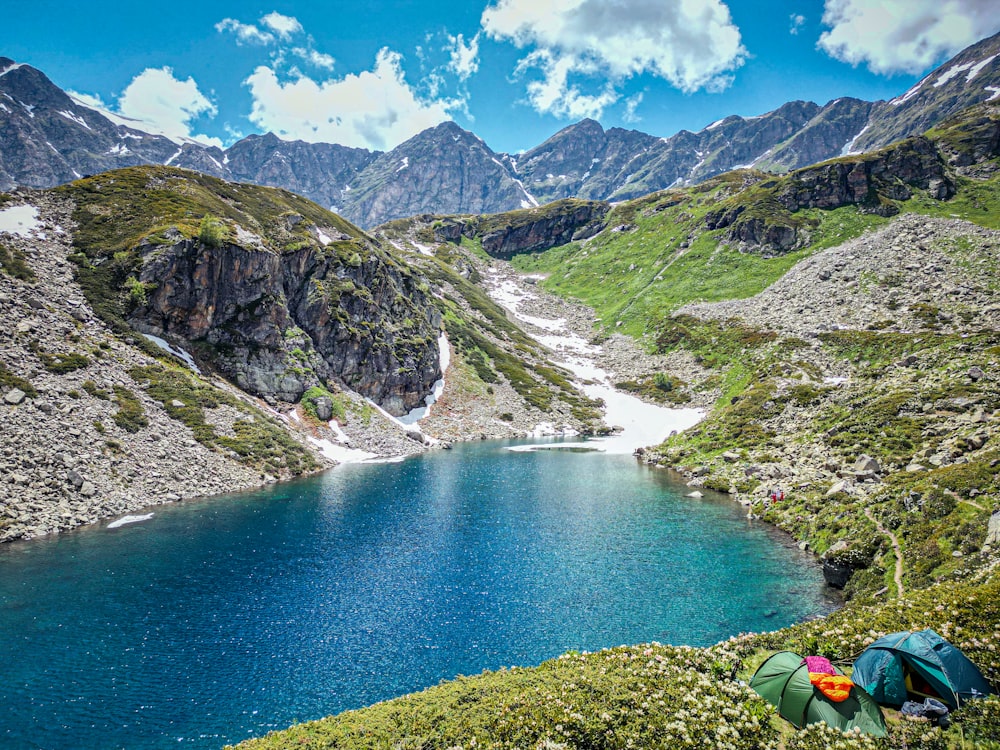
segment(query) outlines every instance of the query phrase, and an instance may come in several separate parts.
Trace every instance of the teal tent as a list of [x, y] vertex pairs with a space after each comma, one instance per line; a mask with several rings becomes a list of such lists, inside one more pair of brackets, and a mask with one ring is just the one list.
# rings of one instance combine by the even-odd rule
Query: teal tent
[[864, 733], [877, 737], [884, 737], [888, 733], [880, 708], [866, 692], [856, 685], [851, 688], [849, 696], [844, 700], [838, 702], [830, 699], [811, 683], [807, 665], [800, 655], [787, 651], [782, 651], [774, 654], [759, 667], [750, 682], [750, 686], [766, 700], [776, 707], [780, 715], [798, 728], [823, 721], [830, 726], [845, 731], [857, 728]]
[[970, 698], [987, 696], [993, 692], [978, 668], [957, 648], [931, 629], [920, 631], [905, 631], [891, 634], [877, 640], [862, 653], [854, 664], [852, 679], [867, 690], [879, 704], [899, 707], [912, 696], [921, 699], [928, 696], [938, 699], [953, 710]]

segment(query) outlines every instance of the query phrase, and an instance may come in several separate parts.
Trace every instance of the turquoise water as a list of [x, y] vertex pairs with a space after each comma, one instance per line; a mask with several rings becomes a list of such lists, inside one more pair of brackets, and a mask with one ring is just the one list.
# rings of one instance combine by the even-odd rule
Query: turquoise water
[[153, 520], [113, 529], [99, 527], [0, 548], [0, 747], [13, 749], [210, 748], [429, 686], [447, 678], [508, 665], [532, 665], [571, 649], [585, 650], [653, 640], [702, 646], [742, 631], [776, 628], [830, 610], [818, 565], [767, 528], [747, 521], [742, 510], [726, 498], [685, 499], [687, 488], [625, 456], [550, 451], [510, 452], [497, 443], [469, 444], [398, 463], [342, 467], [325, 475], [248, 494], [155, 508]]

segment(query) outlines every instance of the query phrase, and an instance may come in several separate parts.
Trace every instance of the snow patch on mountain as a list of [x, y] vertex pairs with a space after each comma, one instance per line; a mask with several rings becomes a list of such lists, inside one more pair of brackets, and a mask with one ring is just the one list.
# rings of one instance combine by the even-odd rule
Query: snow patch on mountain
[[62, 110], [57, 113], [82, 126], [88, 130], [92, 130], [91, 126], [80, 116], [66, 110]]
[[853, 155], [862, 152], [853, 150], [855, 144], [860, 137], [868, 130], [870, 126], [869, 124], [865, 124], [863, 128], [850, 139], [845, 145], [841, 151], [840, 156], [844, 156]]
[[970, 69], [973, 65], [973, 63], [966, 63], [951, 67], [938, 78], [933, 85], [936, 88], [940, 87], [961, 73]]
[[966, 76], [966, 82], [969, 82], [998, 56], [995, 54], [984, 59], [973, 65]]

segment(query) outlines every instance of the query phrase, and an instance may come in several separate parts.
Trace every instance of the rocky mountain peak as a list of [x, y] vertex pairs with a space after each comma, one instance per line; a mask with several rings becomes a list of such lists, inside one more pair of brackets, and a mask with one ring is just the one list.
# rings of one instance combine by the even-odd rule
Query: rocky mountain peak
[[782, 173], [842, 155], [874, 150], [909, 135], [918, 134], [967, 106], [1000, 97], [1000, 34], [969, 47], [894, 100], [874, 103], [846, 97], [822, 105], [796, 99], [760, 116], [729, 115], [695, 132], [683, 130], [667, 138], [620, 128], [605, 129], [598, 121], [587, 118], [562, 129], [541, 144], [516, 156], [496, 153], [477, 136], [450, 120], [428, 129], [386, 153], [322, 143], [283, 140], [273, 134], [248, 136], [224, 151], [190, 143], [180, 144], [139, 130], [122, 121], [76, 103], [36, 69], [0, 57], [0, 190], [18, 185], [47, 187], [118, 167], [142, 164], [171, 164], [229, 179], [285, 188], [309, 198], [369, 228], [393, 219], [420, 214], [503, 212], [560, 199], [625, 200], [674, 186], [693, 184], [738, 167]]
[[452, 122], [446, 122], [418, 134], [389, 152], [378, 156], [365, 170], [345, 197], [342, 214], [362, 226], [368, 227], [393, 219], [424, 213], [491, 213], [538, 204], [510, 169], [508, 160], [491, 150], [481, 139]]
[[864, 133], [860, 133], [853, 147], [859, 151], [881, 147], [907, 136], [921, 133], [952, 114], [973, 105], [1000, 99], [1000, 34], [996, 34], [969, 47], [929, 74], [903, 94], [886, 102], [879, 103]]

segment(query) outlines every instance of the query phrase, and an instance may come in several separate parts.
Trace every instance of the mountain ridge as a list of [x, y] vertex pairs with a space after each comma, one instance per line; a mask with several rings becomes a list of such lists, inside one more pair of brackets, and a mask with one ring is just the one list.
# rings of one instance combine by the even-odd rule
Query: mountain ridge
[[784, 172], [847, 153], [871, 150], [922, 131], [968, 105], [1000, 95], [1000, 34], [977, 42], [931, 72], [909, 91], [887, 102], [869, 102], [844, 96], [822, 105], [797, 100], [755, 117], [730, 115], [698, 131], [682, 130], [667, 138], [615, 127], [606, 130], [597, 121], [586, 119], [562, 129], [540, 144], [518, 155], [495, 152], [476, 135], [452, 123], [442, 123], [385, 152], [347, 148], [336, 144], [284, 141], [271, 134], [248, 136], [224, 150], [149, 134], [72, 100], [35, 68], [0, 57], [0, 190], [17, 185], [49, 187], [112, 168], [162, 163], [191, 169], [218, 177], [289, 189], [332, 209], [366, 229], [396, 218], [426, 213], [495, 213], [569, 197], [593, 200], [625, 200], [673, 186], [693, 184], [741, 166]]

